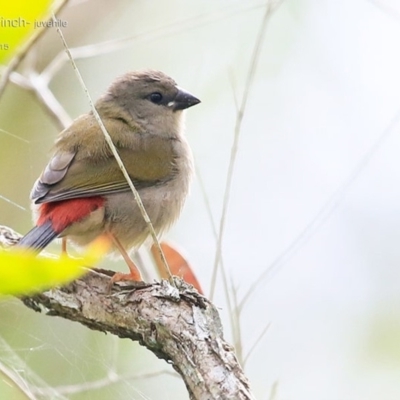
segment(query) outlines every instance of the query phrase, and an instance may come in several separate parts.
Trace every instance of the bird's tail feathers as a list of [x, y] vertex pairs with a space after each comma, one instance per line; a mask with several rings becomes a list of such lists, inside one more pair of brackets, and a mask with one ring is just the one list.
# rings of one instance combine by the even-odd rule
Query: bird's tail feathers
[[29, 248], [38, 252], [45, 248], [48, 244], [58, 236], [58, 233], [54, 230], [52, 226], [52, 222], [49, 220], [39, 226], [37, 226], [32, 229], [20, 240], [16, 246], [21, 247]]

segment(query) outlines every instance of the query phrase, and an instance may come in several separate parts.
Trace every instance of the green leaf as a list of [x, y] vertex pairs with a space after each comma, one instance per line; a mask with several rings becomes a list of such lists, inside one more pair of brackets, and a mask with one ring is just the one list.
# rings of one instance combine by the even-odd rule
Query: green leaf
[[85, 273], [85, 269], [82, 268], [84, 261], [63, 256], [58, 259], [54, 259], [42, 257], [37, 257], [34, 253], [18, 250], [13, 250], [9, 251], [0, 251], [0, 294], [13, 295], [29, 294], [53, 287], [59, 285], [65, 284], [77, 278]]
[[106, 236], [101, 236], [96, 239], [88, 246], [83, 258], [79, 259], [62, 256], [58, 259], [37, 256], [34, 252], [20, 248], [14, 248], [0, 251], [0, 295], [27, 295], [57, 286], [66, 284], [76, 279], [82, 275], [87, 271], [84, 267], [94, 266], [101, 257], [108, 252], [111, 246], [111, 240]]
[[46, 15], [52, 2], [51, 0], [37, 0], [33, 1], [19, 0], [0, 0], [0, 63], [6, 63], [11, 59], [21, 45], [33, 34], [35, 29], [38, 29], [34, 22], [46, 20]]

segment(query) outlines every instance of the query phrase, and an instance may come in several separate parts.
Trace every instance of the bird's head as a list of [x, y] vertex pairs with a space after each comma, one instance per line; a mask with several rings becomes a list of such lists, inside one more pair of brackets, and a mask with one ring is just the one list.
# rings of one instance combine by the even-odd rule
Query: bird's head
[[116, 79], [110, 86], [105, 95], [100, 98], [96, 105], [100, 108], [113, 110], [112, 114], [118, 114], [118, 107], [121, 112], [121, 120], [124, 114], [128, 114], [133, 121], [137, 123], [147, 131], [154, 134], [169, 135], [180, 134], [182, 118], [182, 111], [201, 102], [199, 99], [179, 87], [174, 80], [162, 72], [153, 70], [129, 72]]

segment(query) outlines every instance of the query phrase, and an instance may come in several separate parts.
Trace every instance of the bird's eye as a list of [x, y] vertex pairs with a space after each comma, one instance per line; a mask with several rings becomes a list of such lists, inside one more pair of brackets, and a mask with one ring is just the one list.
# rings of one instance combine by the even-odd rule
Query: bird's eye
[[155, 93], [150, 94], [150, 101], [156, 104], [160, 104], [163, 99], [163, 98], [162, 94], [158, 92], [153, 92]]

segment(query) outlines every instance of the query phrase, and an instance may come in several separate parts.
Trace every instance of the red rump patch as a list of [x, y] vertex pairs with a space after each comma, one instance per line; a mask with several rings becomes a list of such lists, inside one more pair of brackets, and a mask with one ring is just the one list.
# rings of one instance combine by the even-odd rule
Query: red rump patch
[[53, 228], [57, 233], [60, 233], [70, 225], [83, 219], [91, 213], [99, 208], [103, 207], [105, 201], [104, 197], [96, 196], [95, 197], [71, 199], [52, 202], [41, 204], [39, 210], [39, 218], [37, 224], [39, 226], [50, 220]]

